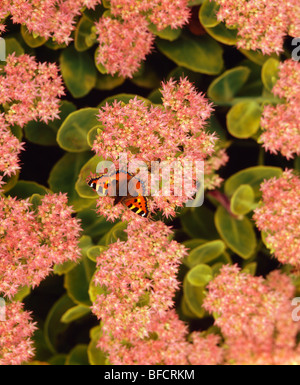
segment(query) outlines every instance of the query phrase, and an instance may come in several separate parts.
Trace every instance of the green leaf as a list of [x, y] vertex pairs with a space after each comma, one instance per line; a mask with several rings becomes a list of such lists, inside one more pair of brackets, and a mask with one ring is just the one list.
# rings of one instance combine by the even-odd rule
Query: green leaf
[[57, 141], [60, 147], [67, 151], [72, 152], [82, 152], [91, 149], [87, 141], [87, 135], [91, 128], [92, 128], [99, 124], [97, 119], [98, 109], [96, 108], [82, 108], [82, 109], [72, 112], [64, 121], [58, 131], [57, 136]]
[[198, 318], [202, 318], [206, 316], [206, 311], [202, 306], [206, 293], [205, 287], [209, 281], [213, 278], [213, 274], [212, 270], [209, 266], [201, 264], [202, 265], [198, 265], [191, 270], [189, 272], [185, 277], [183, 283], [184, 300], [185, 300], [188, 308], [192, 314], [194, 313]]
[[97, 259], [103, 251], [107, 250], [107, 247], [105, 246], [100, 245], [97, 245], [90, 247], [87, 252], [87, 254], [88, 258], [94, 262], [98, 261], [97, 260]]
[[66, 289], [69, 296], [76, 304], [88, 307], [92, 305], [89, 297], [88, 292], [90, 281], [94, 273], [95, 269], [95, 263], [88, 258], [83, 255], [81, 263], [76, 266], [70, 271], [65, 275], [64, 286]]
[[142, 63], [138, 72], [135, 73], [131, 79], [131, 82], [135, 84], [140, 87], [148, 88], [152, 89], [160, 86], [160, 80], [154, 69], [147, 63], [146, 64]]
[[188, 4], [189, 6], [193, 6], [202, 4], [204, 1], [205, 0], [190, 0]]
[[181, 66], [177, 66], [179, 67], [176, 67], [168, 74], [167, 79], [168, 80], [172, 78], [178, 81], [181, 79], [179, 78], [183, 78], [187, 77], [188, 78], [190, 82], [194, 83], [196, 85], [200, 85], [203, 78], [203, 75], [199, 73], [195, 72]]
[[247, 81], [248, 77], [249, 79], [250, 71], [248, 67], [239, 66], [232, 69], [226, 71], [220, 76], [213, 81], [210, 85], [208, 89], [208, 95], [212, 100], [216, 102], [220, 102], [229, 101], [233, 99], [234, 97], [240, 90]]
[[201, 264], [205, 264], [209, 263], [213, 261], [217, 258], [224, 252], [226, 247], [225, 246], [224, 242], [220, 240], [216, 240], [214, 241], [208, 242], [197, 247], [193, 249], [190, 253], [187, 258], [187, 261], [190, 267], [197, 266], [195, 265]]
[[89, 365], [89, 363], [87, 351], [88, 346], [87, 345], [79, 344], [73, 348], [67, 357], [65, 365]]
[[34, 194], [38, 194], [43, 195], [50, 193], [51, 191], [45, 187], [35, 182], [19, 180], [13, 188], [9, 190], [9, 195], [13, 197], [16, 197], [20, 199], [25, 199], [30, 197]]
[[237, 41], [237, 30], [233, 29], [228, 29], [224, 23], [223, 22], [212, 28], [210, 28], [204, 27], [208, 34], [212, 37], [217, 41], [224, 44], [229, 45], [236, 45]]
[[97, 75], [97, 79], [95, 87], [96, 88], [100, 90], [108, 91], [120, 86], [125, 82], [125, 78], [121, 77], [122, 76], [115, 75], [113, 76], [108, 74], [104, 75], [105, 74], [98, 73]]
[[262, 81], [266, 89], [270, 92], [271, 92], [274, 86], [278, 79], [279, 66], [280, 62], [279, 60], [272, 58], [270, 58], [263, 64], [261, 76], [262, 77]]
[[296, 157], [294, 164], [295, 164], [294, 168], [299, 171], [300, 171], [300, 157], [298, 157], [300, 156]]
[[103, 216], [99, 216], [96, 212], [96, 206], [92, 206], [91, 208], [83, 210], [76, 215], [81, 221], [81, 225], [84, 230], [84, 234], [90, 236], [94, 240], [98, 239], [109, 231], [114, 225], [114, 223], [107, 221]]
[[96, 300], [98, 295], [104, 294], [105, 293], [105, 289], [102, 287], [98, 285], [96, 287], [94, 280], [94, 279], [95, 274], [90, 281], [89, 289], [88, 292], [91, 303], [94, 303]]
[[60, 115], [60, 119], [56, 119], [53, 121], [51, 121], [47, 124], [43, 122], [31, 121], [24, 127], [25, 137], [33, 143], [48, 146], [52, 146], [57, 144], [56, 140], [57, 132], [61, 124], [67, 117], [70, 114], [76, 110], [76, 106], [72, 103], [67, 101], [62, 101], [60, 109], [61, 110]]
[[282, 174], [282, 169], [277, 167], [263, 166], [255, 166], [242, 170], [235, 174], [230, 177], [225, 183], [225, 194], [230, 197], [231, 197], [239, 186], [247, 184], [251, 186], [254, 191], [255, 198], [259, 198], [261, 194], [260, 191], [260, 186], [263, 182], [265, 180], [269, 179], [273, 177], [280, 177]]
[[28, 31], [27, 27], [23, 24], [22, 26], [21, 24], [21, 34], [25, 42], [28, 46], [32, 48], [36, 48], [41, 46], [48, 40], [44, 37], [40, 36], [34, 37], [33, 34]]
[[4, 176], [3, 180], [5, 183], [5, 184], [2, 188], [4, 192], [5, 193], [9, 192], [17, 183], [18, 181], [20, 172], [18, 171], [17, 170], [16, 174], [11, 176], [12, 177]]
[[224, 65], [222, 54], [223, 54], [223, 50], [219, 44], [214, 40], [206, 35], [198, 37], [182, 34], [175, 42], [171, 42], [161, 39], [157, 39], [157, 46], [160, 51], [171, 60], [175, 62], [177, 65], [185, 67], [195, 72], [204, 73], [210, 75], [216, 75], [220, 73]]
[[90, 155], [87, 151], [82, 153], [67, 153], [55, 164], [50, 173], [48, 181], [50, 188], [55, 192], [62, 192], [68, 194], [68, 203], [73, 206], [75, 211], [79, 211], [89, 206], [93, 203], [93, 199], [85, 199], [80, 197], [75, 189], [75, 184], [77, 180], [80, 171], [82, 167], [87, 161]]
[[256, 274], [257, 264], [256, 262], [249, 262], [251, 263], [246, 263], [243, 267], [243, 268], [241, 272], [244, 273], [250, 274], [254, 276]]
[[252, 223], [245, 217], [240, 220], [235, 218], [229, 214], [227, 210], [223, 207], [219, 206], [216, 212], [215, 217], [215, 221], [216, 227], [221, 237], [231, 250], [244, 259], [248, 259], [252, 256], [255, 251], [257, 245], [256, 236], [253, 227]]
[[87, 141], [90, 147], [93, 147], [94, 142], [99, 133], [102, 131], [103, 126], [99, 125], [97, 125], [90, 130], [87, 135]]
[[61, 276], [67, 273], [72, 270], [76, 265], [77, 267], [77, 263], [72, 261], [67, 261], [61, 264], [55, 264], [53, 270], [54, 273], [60, 276]]
[[138, 95], [132, 94], [127, 94], [123, 93], [121, 94], [117, 94], [109, 97], [105, 99], [99, 104], [98, 108], [104, 107], [107, 103], [110, 104], [112, 104], [115, 100], [119, 102], [120, 101], [126, 104], [132, 99], [134, 99], [136, 96], [138, 100], [140, 100], [144, 101], [146, 105], [151, 105], [151, 104], [150, 100], [147, 99]]
[[107, 359], [105, 353], [100, 350], [97, 346], [99, 340], [101, 335], [101, 326], [96, 326], [90, 330], [90, 338], [91, 340], [87, 349], [88, 357], [90, 365], [103, 365], [107, 364]]
[[64, 323], [68, 324], [85, 316], [90, 313], [90, 308], [80, 305], [78, 305], [69, 309], [63, 314], [61, 318], [61, 322]]
[[7, 37], [6, 39], [5, 37], [6, 51], [6, 55], [7, 57], [10, 53], [11, 54], [15, 53], [16, 56], [19, 56], [24, 54], [25, 53], [24, 49], [17, 39], [13, 37]]
[[97, 78], [97, 72], [93, 61], [87, 52], [79, 52], [74, 49], [74, 47], [70, 46], [62, 51], [60, 58], [60, 62], [61, 72], [65, 83], [68, 89], [74, 98], [80, 98], [85, 96], [95, 87]]
[[182, 226], [184, 231], [192, 238], [201, 238], [209, 240], [213, 240], [219, 237], [215, 229], [213, 212], [204, 206], [199, 207], [187, 209], [180, 217]]
[[80, 197], [85, 198], [95, 199], [99, 197], [99, 195], [87, 184], [86, 180], [89, 176], [92, 173], [96, 173], [98, 163], [103, 159], [95, 155], [86, 162], [82, 167], [79, 172], [77, 182], [76, 180], [75, 188]]
[[55, 354], [59, 346], [61, 335], [67, 329], [68, 325], [61, 322], [61, 318], [64, 313], [70, 308], [74, 306], [73, 302], [67, 295], [63, 295], [52, 307], [47, 316], [44, 326], [44, 334], [46, 343], [51, 352]]
[[207, 242], [206, 241], [202, 239], [200, 239], [194, 238], [196, 239], [191, 239], [184, 242], [183, 241], [183, 245], [190, 251], [200, 246]]
[[17, 293], [14, 295], [13, 300], [14, 301], [18, 301], [22, 302], [31, 292], [31, 287], [29, 286], [24, 286], [20, 288], [19, 288]]
[[188, 272], [186, 277], [188, 282], [193, 286], [200, 287], [204, 287], [212, 280], [213, 276], [211, 268], [207, 265], [203, 264], [198, 264], [198, 265], [194, 267]]
[[231, 202], [230, 207], [232, 212], [237, 215], [245, 215], [252, 211], [254, 207], [255, 194], [251, 186], [249, 185], [240, 185], [234, 193], [231, 199]]
[[48, 360], [48, 362], [50, 365], [57, 366], [64, 366], [66, 362], [67, 356], [68, 355], [62, 354], [56, 354]]
[[101, 241], [101, 244], [104, 245], [108, 245], [115, 242], [119, 239], [121, 241], [126, 241], [127, 239], [127, 233], [124, 231], [127, 227], [127, 223], [125, 222], [120, 222], [116, 224], [105, 234], [105, 235]]
[[169, 26], [166, 28], [162, 30], [158, 30], [156, 26], [153, 24], [149, 24], [148, 27], [151, 32], [155, 35], [161, 38], [166, 40], [173, 41], [177, 39], [181, 34], [182, 30], [180, 28], [176, 29], [173, 29]]
[[276, 58], [278, 58], [279, 57], [275, 54], [270, 55], [272, 56], [264, 55], [263, 55], [261, 51], [257, 51], [247, 50], [240, 48], [240, 52], [246, 56], [249, 59], [255, 63], [261, 66], [271, 57]]
[[230, 134], [235, 137], [240, 139], [244, 139], [249, 138], [256, 134], [260, 127], [261, 118], [262, 114], [262, 110], [260, 106], [257, 102], [253, 101], [248, 101], [244, 102], [240, 102], [234, 105], [229, 111], [226, 118], [227, 120], [227, 127]]
[[209, 0], [205, 0], [199, 10], [199, 17], [201, 24], [205, 27], [211, 28], [216, 26], [221, 23], [219, 22], [217, 18], [217, 13], [220, 7], [215, 1]]
[[93, 46], [96, 42], [97, 41], [97, 37], [95, 31], [93, 30], [94, 24], [89, 18], [84, 15], [83, 15], [79, 21], [76, 27], [75, 34], [75, 38], [74, 45], [76, 50], [80, 52], [86, 51], [87, 50]]

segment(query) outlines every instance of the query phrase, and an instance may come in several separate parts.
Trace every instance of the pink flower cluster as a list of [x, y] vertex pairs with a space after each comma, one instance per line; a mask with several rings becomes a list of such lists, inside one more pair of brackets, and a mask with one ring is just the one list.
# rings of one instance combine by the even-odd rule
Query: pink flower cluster
[[[126, 104], [116, 101], [111, 105], [107, 105], [99, 111], [99, 120], [104, 126], [104, 130], [96, 138], [93, 148], [97, 155], [106, 159], [111, 159], [116, 163], [125, 153], [128, 163], [132, 160], [144, 162], [149, 170], [151, 169], [151, 177], [156, 173], [152, 168], [155, 161], [165, 162], [170, 165], [176, 161], [182, 168], [189, 162], [203, 161], [214, 153], [216, 136], [205, 131], [206, 121], [212, 112], [212, 106], [204, 96], [196, 91], [193, 85], [186, 79], [182, 79], [177, 83], [171, 80], [162, 86], [163, 106], [149, 106], [143, 101], [136, 98], [131, 100]], [[174, 215], [176, 206], [181, 206], [197, 192], [195, 170], [191, 169], [191, 173], [193, 180], [191, 191], [182, 191], [181, 197], [174, 194], [176, 176], [175, 172], [171, 175], [170, 188], [170, 195], [158, 194], [152, 197], [150, 204], [152, 211], [159, 209], [163, 211], [166, 216]], [[99, 213], [113, 219], [117, 217], [124, 211], [120, 204], [112, 208], [113, 198], [108, 197], [98, 199]], [[213, 175], [213, 168], [225, 164], [227, 157], [221, 150], [221, 162], [211, 161], [208, 172]], [[216, 180], [210, 183], [220, 183]], [[148, 185], [148, 180], [144, 182]]]
[[299, 114], [300, 96], [300, 63], [290, 59], [280, 64], [279, 69], [279, 78], [272, 91], [275, 96], [284, 100], [283, 104], [277, 104], [276, 106], [268, 105], [264, 107], [263, 116], [261, 122], [261, 126], [264, 131], [260, 139], [263, 143], [264, 147], [271, 152], [276, 154], [279, 152], [288, 159], [293, 158], [295, 154], [300, 155], [300, 118]]
[[119, 73], [122, 77], [131, 77], [138, 69], [141, 62], [151, 50], [154, 37], [153, 33], [149, 29], [149, 23], [154, 24], [159, 31], [169, 26], [172, 28], [180, 28], [188, 21], [190, 14], [188, 6], [188, 0], [155, 0], [151, 1], [145, 0], [110, 0], [111, 11], [111, 15], [105, 14], [96, 24], [97, 32], [99, 36], [99, 48], [97, 57], [97, 61], [111, 74]]
[[16, 124], [22, 127], [30, 121], [40, 119], [47, 123], [48, 121], [59, 117], [59, 97], [65, 94], [61, 77], [58, 73], [58, 69], [56, 65], [51, 63], [37, 63], [34, 57], [27, 55], [16, 56], [13, 54], [7, 57], [6, 65], [0, 69], [0, 102], [3, 106], [5, 111], [5, 119], [8, 124], [12, 125]]
[[194, 332], [192, 340], [194, 344], [187, 341], [187, 328], [172, 309], [173, 305], [173, 297], [178, 286], [176, 275], [180, 261], [185, 255], [185, 248], [176, 242], [170, 240], [171, 230], [161, 222], [153, 223], [140, 219], [129, 224], [127, 230], [128, 240], [115, 242], [97, 258], [97, 269], [94, 279], [96, 285], [102, 288], [103, 293], [98, 295], [93, 305], [93, 311], [102, 321], [102, 334], [98, 346], [109, 354], [109, 361], [114, 364], [188, 364], [190, 359], [194, 363], [216, 363], [220, 361], [222, 353], [218, 346], [219, 338], [212, 336], [205, 338]]
[[101, 3], [101, 0], [2, 0], [1, 6], [2, 8], [2, 13], [0, 10], [0, 20], [4, 17], [6, 13], [10, 13], [14, 23], [25, 24], [29, 32], [47, 38], [45, 39], [52, 38], [60, 44], [64, 43], [68, 44], [72, 39], [70, 36], [75, 27], [76, 20], [74, 19], [80, 14], [83, 7], [94, 8], [96, 5]]
[[30, 338], [31, 338], [36, 328], [34, 323], [32, 323], [30, 313], [23, 311], [23, 304], [19, 302], [13, 302], [11, 303], [7, 303], [5, 307], [5, 320], [0, 323], [0, 365], [19, 365], [30, 360], [34, 354], [33, 343]]
[[[0, 114], [0, 172], [4, 175], [10, 176], [14, 174], [20, 169], [18, 156], [23, 148], [23, 143], [20, 143], [18, 139], [11, 133], [5, 120], [4, 114]], [[1, 192], [1, 185], [0, 190]]]
[[278, 54], [283, 51], [283, 44], [286, 34], [295, 37], [300, 36], [300, 6], [298, 0], [281, 1], [279, 0], [215, 0], [220, 7], [217, 14], [218, 19], [225, 22], [228, 27], [233, 27], [238, 29], [238, 47], [250, 50], [256, 50], [260, 49], [263, 53], [268, 55], [274, 52]]
[[208, 286], [209, 291], [203, 306], [209, 311], [216, 314], [215, 324], [220, 328], [225, 339], [225, 361], [230, 364], [244, 365], [243, 364], [271, 365], [300, 364], [300, 350], [297, 346], [297, 335], [300, 325], [292, 320], [292, 307], [291, 303], [295, 289], [289, 277], [277, 271], [270, 273], [266, 280], [261, 277], [254, 277], [248, 274], [242, 273], [236, 265], [232, 266], [227, 265], [222, 267], [220, 274], [211, 281]]
[[260, 206], [255, 210], [254, 219], [258, 228], [265, 233], [266, 241], [267, 245], [275, 256], [281, 263], [293, 265], [298, 271], [300, 268], [300, 198], [299, 194], [300, 188], [300, 177], [293, 174], [292, 170], [288, 170], [283, 173], [282, 177], [270, 179], [261, 185], [262, 199]]
[[80, 250], [78, 246], [80, 227], [78, 220], [72, 217], [72, 210], [67, 204], [67, 197], [63, 194], [54, 194], [52, 195], [47, 195], [41, 199], [41, 203], [35, 211], [31, 210], [29, 200], [19, 200], [9, 197], [0, 197], [0, 293], [10, 298], [15, 295], [20, 287], [25, 286], [37, 286], [50, 272], [53, 264], [59, 264], [69, 260], [76, 261], [80, 255]]
[[147, 54], [151, 51], [154, 39], [154, 35], [148, 30], [147, 25], [144, 20], [138, 17], [133, 17], [127, 20], [112, 19], [112, 18], [103, 16], [96, 25], [96, 30], [98, 35], [99, 47], [97, 54], [97, 62], [104, 66], [104, 67], [109, 73], [113, 75], [117, 73], [123, 77], [132, 77], [132, 74], [137, 71], [140, 65], [141, 61], [145, 60]]

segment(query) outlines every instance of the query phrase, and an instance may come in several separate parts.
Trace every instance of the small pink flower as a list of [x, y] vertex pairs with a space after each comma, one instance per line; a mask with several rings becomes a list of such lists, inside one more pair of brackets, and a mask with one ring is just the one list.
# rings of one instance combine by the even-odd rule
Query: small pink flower
[[279, 152], [288, 159], [300, 154], [300, 119], [298, 109], [300, 102], [300, 63], [293, 60], [287, 60], [279, 65], [279, 79], [276, 83], [272, 91], [274, 95], [283, 99], [283, 104], [279, 104], [275, 106], [268, 105], [264, 107], [263, 116], [261, 122], [263, 133], [260, 138], [265, 149], [275, 154]]
[[145, 60], [146, 56], [152, 49], [154, 39], [154, 35], [148, 30], [146, 20], [142, 17], [131, 17], [130, 19], [122, 21], [108, 17], [102, 17], [96, 25], [97, 29], [99, 45], [97, 58], [97, 62], [103, 65], [108, 72], [112, 75], [119, 73], [120, 76], [127, 77], [132, 77], [133, 73], [137, 71], [140, 65], [141, 61]]
[[58, 69], [56, 65], [51, 63], [37, 63], [34, 58], [28, 55], [22, 55], [17, 57], [13, 54], [7, 57], [6, 64], [0, 71], [0, 104], [5, 104], [5, 119], [8, 124], [12, 125], [16, 124], [22, 127], [30, 121], [39, 119], [47, 123], [48, 121], [59, 117], [59, 98], [64, 94], [64, 90], [61, 76], [58, 75]]
[[281, 263], [293, 265], [296, 269], [300, 269], [300, 199], [299, 194], [300, 184], [300, 180], [299, 176], [293, 174], [291, 170], [283, 172], [283, 177], [270, 179], [261, 185], [262, 199], [260, 206], [255, 210], [254, 219], [259, 230], [266, 234], [266, 243], [274, 255]]
[[299, 25], [299, 4], [298, 0], [292, 0], [287, 2], [283, 2], [278, 0], [215, 0], [220, 7], [217, 14], [219, 20], [224, 21], [228, 27], [233, 27], [238, 29], [238, 47], [250, 50], [256, 50], [260, 49], [263, 53], [269, 55], [274, 52], [278, 54], [283, 51], [283, 44], [285, 36], [289, 34], [291, 36], [298, 37]]
[[[111, 158], [118, 168], [118, 162], [125, 154], [128, 163], [133, 161], [142, 162], [151, 175], [144, 175], [141, 166], [141, 178], [147, 188], [146, 195], [152, 195], [149, 204], [151, 211], [162, 210], [166, 217], [175, 215], [176, 206], [181, 207], [187, 200], [192, 199], [197, 190], [197, 183], [199, 176], [196, 169], [201, 167], [201, 163], [214, 154], [216, 138], [215, 134], [210, 134], [205, 130], [206, 122], [212, 112], [212, 106], [202, 94], [197, 92], [194, 86], [186, 79], [182, 79], [177, 83], [172, 80], [162, 86], [163, 106], [149, 106], [137, 98], [131, 100], [126, 104], [116, 101], [111, 105], [107, 105], [101, 109], [98, 116], [100, 122], [104, 125], [104, 129], [94, 142], [93, 149], [97, 155], [106, 159]], [[119, 205], [113, 208], [113, 199], [109, 197], [100, 197], [98, 202], [99, 214], [104, 215], [110, 219], [115, 219], [125, 210]], [[207, 179], [209, 187], [216, 186], [220, 181], [213, 172], [227, 161], [227, 156], [222, 150], [220, 154], [222, 159], [218, 161], [208, 160], [207, 171], [210, 175]], [[164, 187], [158, 185], [159, 181], [165, 181]], [[186, 183], [189, 177], [190, 183]], [[135, 173], [135, 169], [130, 171]]]
[[76, 24], [76, 17], [81, 14], [81, 10], [85, 7], [92, 8], [101, 3], [101, 0], [4, 0], [6, 6], [5, 10], [11, 13], [11, 16], [14, 23], [25, 24], [29, 32], [47, 38], [45, 39], [52, 38], [60, 44], [64, 43], [68, 44], [72, 40], [71, 35], [75, 28]]
[[18, 139], [11, 133], [6, 122], [5, 123], [5, 118], [4, 114], [0, 114], [0, 173], [3, 173], [4, 177], [6, 175], [10, 176], [17, 173], [16, 172], [20, 169], [18, 156], [23, 148], [24, 143], [20, 143]]
[[31, 323], [31, 317], [29, 312], [23, 310], [23, 304], [19, 302], [13, 302], [11, 303], [7, 303], [5, 307], [5, 320], [0, 321], [0, 365], [19, 365], [30, 360], [34, 355], [33, 341], [30, 339], [36, 329], [35, 323]]
[[221, 273], [208, 284], [208, 294], [204, 302], [204, 308], [215, 315], [215, 324], [220, 328], [225, 340], [225, 361], [230, 364], [266, 364], [270, 365], [275, 364], [282, 365], [300, 362], [300, 351], [297, 345], [296, 338], [299, 331], [299, 324], [293, 321], [291, 316], [292, 312], [291, 302], [295, 289], [289, 277], [277, 271], [270, 273], [266, 280], [261, 277], [254, 277], [249, 274], [241, 273], [238, 266], [222, 266]]
[[50, 272], [55, 263], [59, 264], [69, 260], [74, 261], [78, 260], [80, 253], [78, 243], [80, 228], [78, 220], [72, 217], [72, 210], [67, 204], [67, 197], [62, 194], [54, 194], [43, 197], [40, 205], [35, 212], [31, 210], [28, 200], [19, 200], [9, 197], [0, 197], [0, 294], [12, 298], [21, 286], [37, 286]]

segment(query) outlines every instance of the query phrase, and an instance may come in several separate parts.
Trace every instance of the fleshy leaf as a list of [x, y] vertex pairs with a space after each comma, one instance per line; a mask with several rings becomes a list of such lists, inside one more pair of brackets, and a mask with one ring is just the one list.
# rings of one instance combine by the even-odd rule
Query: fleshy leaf
[[64, 121], [58, 131], [57, 136], [57, 141], [60, 147], [67, 151], [72, 152], [80, 152], [85, 151], [91, 149], [87, 141], [87, 135], [91, 128], [92, 128], [99, 124], [97, 119], [98, 109], [96, 108], [82, 108], [82, 109], [72, 112]]
[[247, 184], [251, 186], [254, 191], [255, 198], [259, 198], [261, 194], [260, 193], [260, 186], [263, 182], [265, 180], [269, 179], [273, 177], [280, 177], [282, 173], [282, 169], [277, 167], [263, 166], [257, 166], [244, 169], [231, 176], [230, 178], [226, 180], [225, 185], [225, 194], [230, 197], [231, 197], [239, 186]]
[[229, 214], [227, 210], [223, 207], [219, 206], [216, 212], [215, 217], [215, 223], [218, 231], [221, 237], [231, 250], [244, 259], [248, 259], [254, 254], [257, 244], [255, 232], [251, 223], [248, 218], [238, 219]]
[[199, 264], [206, 264], [211, 262], [220, 256], [225, 250], [225, 245], [223, 241], [219, 240], [215, 240], [215, 241], [208, 242], [197, 247], [192, 250], [188, 256], [187, 261], [191, 267], [195, 266]]
[[68, 89], [74, 98], [80, 98], [85, 96], [95, 87], [97, 78], [97, 72], [94, 63], [92, 59], [87, 52], [80, 52], [76, 51], [74, 47], [70, 46], [62, 51], [60, 58], [60, 62], [61, 72], [65, 83]]
[[260, 127], [261, 118], [262, 110], [260, 106], [257, 102], [253, 101], [247, 101], [245, 102], [240, 102], [234, 105], [229, 111], [227, 115], [227, 127], [230, 134], [237, 138], [242, 139], [249, 138], [256, 134]]
[[175, 42], [169, 42], [162, 39], [158, 39], [157, 46], [162, 53], [177, 64], [177, 65], [185, 67], [193, 71], [215, 76], [221, 72], [224, 64], [222, 55], [223, 51], [222, 47], [217, 42], [207, 35], [198, 37], [182, 34]]
[[241, 66], [239, 66], [232, 69], [226, 71], [220, 76], [211, 83], [208, 89], [208, 95], [213, 101], [218, 102], [223, 102], [232, 100], [249, 78], [250, 72], [249, 68]]
[[254, 207], [254, 203], [255, 195], [253, 190], [251, 186], [249, 185], [242, 185], [237, 188], [231, 199], [231, 203], [230, 207], [232, 212], [237, 215], [245, 215], [252, 211]]
[[263, 64], [261, 76], [262, 76], [262, 81], [266, 89], [270, 92], [271, 92], [274, 86], [278, 79], [279, 64], [280, 64], [279, 60], [272, 58], [270, 58]]

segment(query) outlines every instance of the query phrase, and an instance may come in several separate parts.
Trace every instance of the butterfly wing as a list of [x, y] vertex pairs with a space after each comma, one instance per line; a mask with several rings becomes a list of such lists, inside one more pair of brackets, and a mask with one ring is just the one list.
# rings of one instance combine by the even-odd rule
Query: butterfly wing
[[106, 174], [103, 174], [96, 177], [93, 177], [87, 180], [87, 184], [95, 191], [100, 195], [103, 196], [109, 195], [109, 191], [111, 188], [113, 181], [111, 176], [107, 176]]
[[148, 217], [149, 215], [149, 211], [148, 200], [146, 197], [142, 196], [137, 196], [139, 197], [127, 197], [122, 200], [122, 203], [132, 211], [137, 214], [143, 217]]

